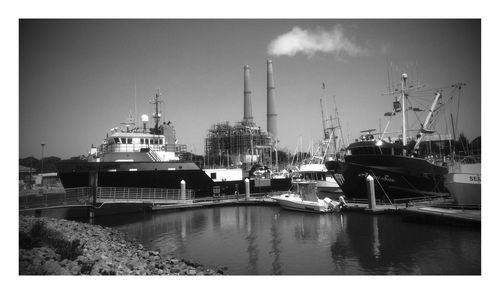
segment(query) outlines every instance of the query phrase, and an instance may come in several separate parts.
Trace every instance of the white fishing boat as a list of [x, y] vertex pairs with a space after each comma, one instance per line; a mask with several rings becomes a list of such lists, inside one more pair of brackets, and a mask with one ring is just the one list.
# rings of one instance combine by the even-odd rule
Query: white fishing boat
[[299, 182], [295, 183], [296, 191], [272, 197], [282, 208], [292, 210], [307, 212], [312, 212], [321, 213], [339, 211], [345, 204], [342, 198], [338, 199], [341, 201], [334, 201], [327, 197], [323, 199], [319, 199], [316, 193], [316, 182], [309, 181], [307, 182]]
[[[315, 148], [311, 145], [311, 151], [312, 156], [300, 162], [295, 168], [292, 174], [292, 183], [312, 181], [316, 183], [316, 189], [322, 196], [327, 195], [337, 197], [342, 191], [339, 185], [334, 178], [334, 174], [326, 169], [325, 162], [334, 160], [337, 161], [342, 157], [341, 153], [344, 148], [344, 143], [340, 121], [334, 96], [333, 101], [335, 108], [335, 117], [327, 114], [323, 104], [323, 99], [320, 99], [321, 111], [323, 127], [323, 138], [320, 144]], [[323, 82], [323, 92], [325, 89], [325, 85]], [[335, 131], [339, 129], [339, 134]]]
[[341, 193], [342, 191], [337, 183], [334, 178], [332, 173], [328, 172], [326, 165], [322, 163], [309, 163], [303, 164], [298, 167], [298, 170], [294, 171], [294, 175], [292, 179], [292, 183], [307, 181], [315, 181], [318, 192], [325, 193]]
[[465, 161], [452, 163], [454, 164], [449, 167], [449, 173], [445, 175], [445, 180], [444, 185], [458, 204], [461, 205], [476, 208], [481, 206], [481, 163], [476, 160], [471, 161], [469, 156]]

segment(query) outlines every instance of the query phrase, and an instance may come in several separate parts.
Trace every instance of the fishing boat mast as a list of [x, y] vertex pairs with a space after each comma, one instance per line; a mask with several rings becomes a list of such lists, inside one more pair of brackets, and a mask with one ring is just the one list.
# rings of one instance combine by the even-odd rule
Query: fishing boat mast
[[[406, 146], [407, 142], [406, 137], [406, 109], [405, 105], [406, 95], [405, 90], [407, 79], [408, 77], [406, 73], [403, 73], [401, 79], [401, 93], [402, 107], [402, 111], [403, 131], [403, 146]], [[405, 153], [405, 150], [403, 150], [403, 153]]]

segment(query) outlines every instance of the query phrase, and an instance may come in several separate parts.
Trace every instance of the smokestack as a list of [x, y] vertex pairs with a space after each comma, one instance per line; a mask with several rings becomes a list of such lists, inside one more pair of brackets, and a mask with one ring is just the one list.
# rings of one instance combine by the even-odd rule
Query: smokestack
[[243, 118], [244, 122], [251, 122], [253, 119], [252, 112], [251, 97], [251, 93], [249, 84], [250, 76], [250, 69], [248, 65], [245, 65], [244, 68], [244, 116]]
[[274, 93], [275, 86], [274, 85], [273, 71], [272, 64], [272, 60], [267, 60], [267, 131], [271, 134], [273, 138], [277, 139], [277, 116], [275, 108]]

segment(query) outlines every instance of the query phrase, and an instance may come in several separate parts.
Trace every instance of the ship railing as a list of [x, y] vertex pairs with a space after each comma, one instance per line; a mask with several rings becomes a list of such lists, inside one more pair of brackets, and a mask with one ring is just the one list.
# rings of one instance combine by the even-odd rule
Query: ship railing
[[98, 201], [115, 202], [135, 202], [139, 201], [148, 202], [177, 201], [192, 200], [194, 197], [194, 191], [190, 189], [186, 189], [185, 197], [182, 195], [180, 189], [147, 188], [122, 187], [98, 187], [97, 192], [97, 197]]
[[152, 151], [183, 152], [187, 152], [187, 145], [183, 144], [168, 144], [162, 145], [158, 144], [158, 145], [132, 143], [130, 144], [124, 144], [102, 145], [100, 152], [140, 152], [142, 149], [147, 148]]

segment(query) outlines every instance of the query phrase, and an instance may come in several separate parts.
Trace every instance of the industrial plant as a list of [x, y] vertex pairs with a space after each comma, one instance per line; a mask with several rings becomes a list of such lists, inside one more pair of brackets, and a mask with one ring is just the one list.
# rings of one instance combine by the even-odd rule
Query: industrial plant
[[255, 164], [273, 166], [273, 152], [277, 153], [278, 144], [277, 117], [274, 95], [275, 89], [272, 60], [267, 60], [267, 128], [265, 131], [253, 121], [250, 84], [250, 66], [244, 65], [244, 92], [243, 90], [244, 103], [243, 120], [232, 125], [228, 122], [218, 123], [211, 126], [205, 139], [205, 157], [207, 165], [212, 166], [227, 166], [242, 167], [247, 170]]

